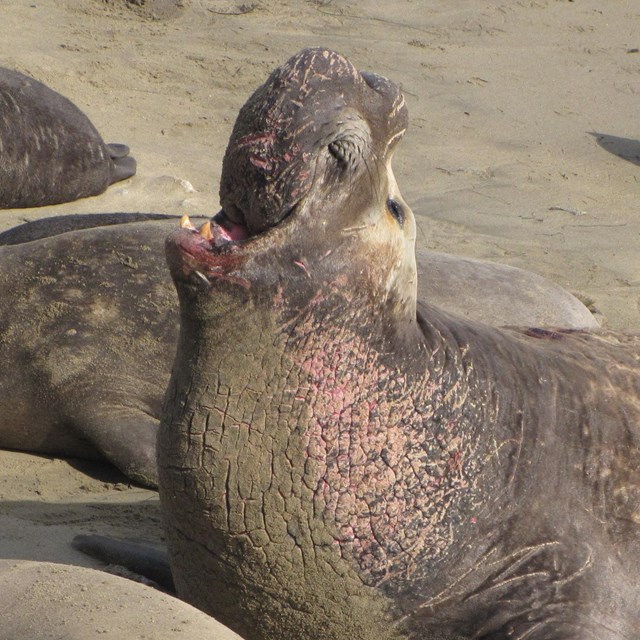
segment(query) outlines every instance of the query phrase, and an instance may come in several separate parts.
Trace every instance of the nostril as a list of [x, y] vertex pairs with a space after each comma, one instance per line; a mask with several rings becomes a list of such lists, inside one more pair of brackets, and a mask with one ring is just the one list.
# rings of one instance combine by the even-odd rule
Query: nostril
[[374, 73], [370, 72], [360, 72], [361, 76], [369, 87], [379, 93], [384, 94], [388, 93], [390, 81], [384, 77]]

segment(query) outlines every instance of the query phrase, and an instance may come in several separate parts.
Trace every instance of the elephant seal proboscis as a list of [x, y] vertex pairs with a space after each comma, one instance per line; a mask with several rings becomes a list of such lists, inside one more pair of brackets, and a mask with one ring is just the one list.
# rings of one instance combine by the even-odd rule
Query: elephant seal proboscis
[[69, 100], [35, 79], [13, 70], [0, 67], [0, 193], [0, 209], [34, 207], [66, 202], [101, 193], [112, 183], [128, 178], [135, 174], [136, 164], [125, 144], [105, 144], [97, 130], [84, 113]]
[[413, 214], [402, 199], [390, 168], [391, 157], [407, 125], [407, 111], [400, 90], [388, 80], [359, 72], [342, 56], [325, 49], [304, 50], [273, 73], [242, 109], [223, 163], [221, 198], [224, 212], [198, 233], [186, 224], [167, 240], [167, 257], [180, 299], [181, 331], [158, 438], [160, 495], [174, 578], [179, 595], [251, 640], [481, 638], [495, 640], [619, 640], [638, 637], [640, 623], [640, 338], [608, 332], [496, 328], [455, 317], [428, 304], [417, 305]]

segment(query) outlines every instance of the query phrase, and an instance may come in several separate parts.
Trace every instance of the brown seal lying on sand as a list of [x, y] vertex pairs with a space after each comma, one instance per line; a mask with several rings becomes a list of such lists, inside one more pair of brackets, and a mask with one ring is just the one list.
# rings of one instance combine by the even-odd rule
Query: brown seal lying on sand
[[0, 362], [5, 363], [0, 372], [3, 393], [0, 397], [0, 447], [55, 455], [108, 460], [129, 477], [145, 485], [156, 486], [156, 432], [177, 335], [177, 305], [174, 291], [159, 254], [169, 228], [177, 222], [144, 222], [84, 229], [0, 248]]
[[[416, 249], [418, 280], [418, 300], [428, 300], [441, 307], [458, 315], [497, 326], [512, 325], [537, 327], [598, 328], [598, 323], [589, 309], [576, 297], [558, 285], [535, 273], [503, 264], [422, 249]], [[176, 216], [152, 213], [64, 214], [29, 222], [0, 233], [0, 245], [21, 244], [77, 230], [119, 225], [135, 222], [152, 222], [174, 220]], [[114, 250], [117, 246], [121, 230], [114, 230]], [[158, 256], [158, 270], [164, 263], [164, 258]], [[167, 226], [167, 234], [173, 228]]]
[[112, 183], [125, 179], [135, 174], [136, 164], [125, 144], [105, 144], [97, 130], [85, 115], [68, 99], [32, 78], [13, 70], [0, 67], [0, 196], [0, 208], [35, 207], [66, 202], [101, 193]]
[[576, 297], [557, 284], [533, 272], [498, 263], [423, 249], [416, 249], [416, 263], [418, 276], [417, 291], [417, 301], [425, 301], [462, 317], [497, 326], [558, 327], [584, 329], [598, 329], [600, 325], [591, 311]]
[[[0, 383], [5, 391], [0, 402], [0, 447], [58, 455], [107, 459], [131, 478], [145, 485], [156, 486], [155, 453], [156, 432], [178, 334], [178, 311], [174, 288], [166, 269], [163, 248], [165, 237], [175, 228], [177, 217], [138, 213], [59, 216], [30, 222], [0, 233], [0, 248], [0, 362], [13, 364], [0, 369]], [[595, 322], [587, 309], [572, 295], [537, 275], [501, 265], [475, 262], [427, 251], [421, 256], [420, 271], [424, 276], [420, 293], [455, 310], [456, 303], [477, 319], [501, 324], [526, 319], [531, 326], [549, 323], [565, 326], [583, 326]], [[452, 286], [460, 291], [457, 299], [448, 294]]]
[[623, 640], [640, 635], [640, 413], [640, 338], [606, 332], [498, 329], [456, 317], [416, 300], [415, 221], [400, 195], [390, 167], [391, 157], [408, 123], [402, 94], [389, 80], [358, 71], [342, 56], [322, 48], [302, 51], [274, 73], [243, 107], [228, 147], [221, 184], [223, 214], [199, 233], [185, 225], [167, 240], [167, 256], [180, 299], [181, 331], [158, 440], [160, 493], [173, 572], [179, 595], [249, 639], [305, 640], [461, 637], [497, 640]]

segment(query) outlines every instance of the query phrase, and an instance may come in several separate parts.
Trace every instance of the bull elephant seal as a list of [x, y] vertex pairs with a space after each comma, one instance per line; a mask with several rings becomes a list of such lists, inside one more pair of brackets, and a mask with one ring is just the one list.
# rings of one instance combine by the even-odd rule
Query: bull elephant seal
[[[0, 362], [14, 364], [0, 368], [0, 384], [6, 391], [0, 399], [0, 447], [51, 454], [106, 459], [135, 481], [148, 486], [156, 486], [155, 438], [178, 335], [177, 299], [163, 257], [164, 240], [177, 224], [176, 216], [140, 213], [58, 216], [30, 222], [0, 233]], [[454, 311], [466, 301], [466, 312], [476, 319], [496, 324], [559, 325], [565, 327], [583, 327], [594, 321], [588, 309], [568, 292], [535, 274], [497, 264], [481, 263], [433, 252], [423, 252], [418, 270], [424, 277], [420, 293]], [[454, 286], [460, 295], [456, 298], [449, 294]]]
[[53, 638], [72, 640], [143, 638], [150, 640], [177, 640], [187, 637], [191, 640], [243, 640], [238, 636], [198, 610], [172, 597], [140, 584], [99, 571], [80, 567], [33, 561], [0, 560], [0, 592], [2, 596], [2, 625], [0, 637], [7, 640], [49, 640]]
[[136, 163], [128, 154], [128, 148], [121, 144], [105, 144], [97, 130], [85, 115], [68, 99], [32, 78], [10, 69], [0, 68], [0, 191], [0, 208], [21, 208], [56, 204], [102, 193], [110, 184], [135, 175]]
[[[250, 98], [233, 133], [223, 167], [221, 190], [225, 215], [198, 233], [185, 226], [167, 240], [167, 256], [180, 299], [181, 331], [158, 440], [160, 495], [175, 584], [180, 595], [250, 640], [381, 639], [451, 637], [537, 640], [634, 639], [640, 627], [640, 436], [640, 338], [605, 332], [498, 329], [458, 318], [427, 304], [417, 306], [413, 215], [402, 199], [390, 168], [391, 156], [408, 123], [401, 92], [387, 79], [358, 73], [346, 59], [328, 50], [312, 48], [290, 59]], [[284, 166], [289, 190], [279, 199], [279, 170]], [[233, 182], [233, 174], [245, 176], [242, 188]]]

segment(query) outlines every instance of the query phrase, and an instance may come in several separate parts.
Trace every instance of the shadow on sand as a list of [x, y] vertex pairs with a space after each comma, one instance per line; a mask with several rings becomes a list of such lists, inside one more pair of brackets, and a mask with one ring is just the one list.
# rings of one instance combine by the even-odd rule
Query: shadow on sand
[[640, 141], [638, 140], [614, 136], [597, 132], [587, 132], [595, 138], [600, 147], [613, 154], [636, 165], [640, 166]]

